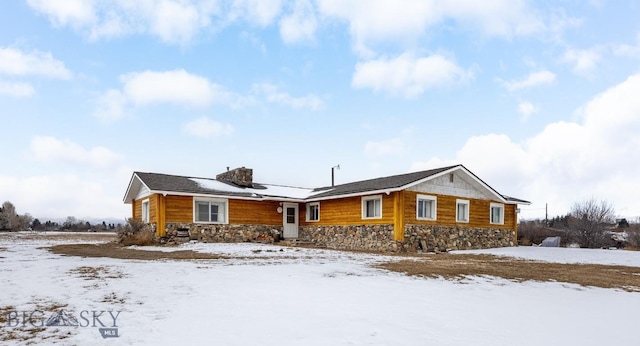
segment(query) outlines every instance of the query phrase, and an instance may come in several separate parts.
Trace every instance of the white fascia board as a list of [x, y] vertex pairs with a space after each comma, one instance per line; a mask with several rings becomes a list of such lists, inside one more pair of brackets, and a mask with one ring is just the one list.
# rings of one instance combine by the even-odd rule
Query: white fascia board
[[134, 173], [130, 181], [123, 200], [125, 204], [131, 204], [134, 198], [131, 196], [131, 189], [133, 185], [135, 180], [136, 180], [144, 187], [148, 189], [146, 190], [150, 190], [146, 184], [140, 179], [138, 175]]

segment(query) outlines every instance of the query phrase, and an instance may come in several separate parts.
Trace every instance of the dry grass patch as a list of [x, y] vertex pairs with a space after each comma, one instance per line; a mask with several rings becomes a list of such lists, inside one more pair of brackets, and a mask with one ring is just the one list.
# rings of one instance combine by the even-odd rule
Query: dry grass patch
[[69, 273], [78, 275], [86, 280], [94, 280], [113, 279], [125, 277], [122, 272], [112, 270], [103, 266], [98, 267], [82, 266], [73, 269], [69, 271]]
[[[71, 336], [70, 331], [62, 331], [54, 327], [46, 327], [40, 325], [45, 321], [34, 321], [35, 326], [28, 323], [24, 324], [21, 319], [16, 327], [9, 327], [7, 318], [9, 313], [13, 311], [22, 310], [12, 306], [0, 306], [0, 326], [5, 326], [0, 334], [0, 341], [12, 341], [27, 345], [33, 345], [45, 343], [57, 344], [59, 340], [63, 340]], [[47, 314], [52, 313], [68, 306], [64, 304], [53, 302], [44, 302], [35, 301], [35, 308], [25, 309], [28, 311], [33, 311], [37, 310]], [[17, 318], [23, 319], [21, 315]]]
[[10, 311], [15, 311], [15, 307], [10, 305], [11, 306], [0, 306], [0, 326], [4, 326], [8, 322], [7, 319], [8, 315]]
[[103, 297], [102, 302], [106, 303], [110, 303], [125, 304], [126, 300], [124, 297], [122, 297], [118, 296], [115, 292], [111, 292]]
[[103, 243], [101, 244], [65, 244], [48, 247], [48, 250], [56, 254], [68, 256], [93, 257], [103, 258], [104, 257], [121, 259], [152, 260], [170, 259], [177, 260], [210, 259], [224, 259], [228, 257], [220, 255], [200, 253], [190, 250], [182, 250], [169, 252], [145, 250], [141, 250], [124, 247], [115, 243]]
[[466, 255], [438, 254], [421, 256], [413, 260], [404, 260], [379, 264], [376, 267], [409, 275], [429, 277], [442, 277], [448, 279], [461, 279], [471, 276], [489, 276], [498, 277], [517, 282], [527, 281], [560, 282], [589, 286], [620, 289], [631, 292], [640, 292], [640, 267], [634, 267], [611, 265], [585, 264], [570, 264], [552, 263], [519, 259], [489, 255]]

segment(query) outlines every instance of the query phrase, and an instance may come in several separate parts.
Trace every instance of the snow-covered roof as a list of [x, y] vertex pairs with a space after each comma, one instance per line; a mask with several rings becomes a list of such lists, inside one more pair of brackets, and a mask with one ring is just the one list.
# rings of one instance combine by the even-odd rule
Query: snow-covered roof
[[212, 179], [198, 178], [188, 178], [192, 181], [196, 182], [201, 188], [213, 191], [237, 193], [250, 193], [256, 197], [261, 196], [278, 197], [304, 200], [320, 192], [314, 192], [315, 189], [266, 184], [260, 184], [258, 188], [250, 187], [240, 187], [216, 180]]

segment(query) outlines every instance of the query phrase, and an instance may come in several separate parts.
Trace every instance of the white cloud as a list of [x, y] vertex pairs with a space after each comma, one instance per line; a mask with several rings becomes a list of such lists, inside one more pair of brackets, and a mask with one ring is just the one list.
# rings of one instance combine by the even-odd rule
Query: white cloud
[[337, 18], [346, 21], [349, 26], [355, 51], [366, 57], [372, 57], [370, 45], [383, 41], [398, 41], [402, 42], [411, 41], [423, 34], [428, 27], [438, 22], [442, 16], [442, 11], [438, 9], [432, 1], [414, 0], [405, 2], [400, 6], [396, 3], [384, 0], [363, 1], [321, 0], [318, 3], [319, 12], [324, 16]]
[[268, 102], [284, 105], [296, 109], [303, 109], [318, 110], [323, 108], [324, 104], [321, 98], [312, 94], [300, 97], [294, 97], [284, 92], [279, 91], [278, 87], [272, 84], [267, 83], [253, 84], [253, 90], [255, 93], [262, 94]]
[[525, 79], [512, 81], [503, 82], [503, 85], [510, 91], [515, 91], [527, 88], [529, 88], [541, 85], [548, 85], [554, 83], [557, 76], [552, 72], [545, 70], [541, 71], [533, 72], [528, 75]]
[[284, 0], [233, 0], [229, 1], [207, 0], [141, 0], [137, 1], [123, 0], [70, 0], [64, 1], [28, 0], [29, 6], [34, 10], [45, 15], [55, 27], [69, 27], [93, 40], [137, 34], [147, 34], [155, 36], [166, 43], [184, 45], [189, 43], [198, 35], [204, 32], [212, 32], [238, 21], [244, 21], [256, 26], [265, 27], [275, 22], [281, 13]]
[[201, 117], [191, 121], [187, 123], [183, 126], [183, 133], [194, 136], [206, 138], [207, 137], [216, 137], [224, 135], [229, 135], [233, 133], [234, 129], [230, 124], [225, 124], [214, 121], [207, 117]]
[[54, 1], [38, 0], [28, 0], [28, 4], [35, 10], [46, 15], [54, 26], [61, 27], [68, 26], [86, 35], [91, 39], [107, 38], [139, 33], [155, 35], [165, 42], [183, 44], [187, 43], [201, 31], [211, 26], [211, 17], [219, 12], [217, 1], [209, 0], [202, 1], [180, 0], [151, 0], [139, 1], [117, 0], [113, 1], [85, 0]]
[[600, 48], [596, 47], [596, 48], [587, 49], [583, 50], [571, 49], [567, 49], [561, 58], [563, 62], [573, 65], [573, 72], [580, 75], [589, 75], [597, 66], [601, 58]]
[[474, 28], [479, 28], [487, 35], [493, 36], [510, 37], [518, 35], [526, 35], [541, 32], [546, 30], [546, 25], [539, 17], [535, 10], [527, 6], [527, 1], [501, 0], [483, 1], [483, 2], [463, 0], [448, 0], [440, 3], [443, 9], [445, 16], [463, 23], [470, 23]]
[[71, 72], [65, 67], [64, 63], [52, 57], [51, 53], [35, 51], [30, 53], [26, 53], [16, 49], [10, 48], [0, 48], [0, 73], [3, 74], [18, 76], [25, 76], [30, 75], [61, 79], [68, 79], [72, 77]]
[[624, 44], [617, 45], [613, 48], [614, 54], [620, 56], [624, 56], [634, 58], [640, 58], [640, 33], [638, 33], [637, 35], [636, 42], [637, 40], [636, 45], [632, 45]]
[[51, 136], [37, 136], [31, 139], [30, 148], [30, 157], [36, 161], [48, 163], [57, 163], [64, 162], [99, 168], [105, 168], [113, 166], [120, 161], [120, 156], [107, 148], [100, 146], [87, 149], [69, 140], [60, 140]]
[[387, 140], [383, 141], [368, 141], [365, 145], [364, 152], [365, 150], [365, 155], [372, 157], [381, 156], [385, 156], [400, 153], [406, 150], [406, 145], [401, 139], [397, 138]]
[[218, 85], [203, 77], [180, 70], [170, 71], [144, 71], [121, 75], [120, 80], [123, 84], [122, 90], [112, 89], [106, 91], [97, 99], [97, 107], [93, 115], [104, 120], [114, 120], [123, 117], [127, 107], [132, 105], [139, 106], [154, 104], [167, 103], [200, 108], [206, 107], [215, 102], [241, 102], [232, 100], [233, 96]]
[[243, 19], [255, 25], [264, 26], [270, 25], [281, 12], [283, 1], [281, 0], [233, 0], [233, 4], [228, 16], [231, 22]]
[[538, 108], [531, 103], [527, 101], [520, 101], [518, 105], [518, 112], [519, 112], [521, 116], [521, 120], [524, 121], [528, 120], [531, 116], [532, 115], [537, 112]]
[[392, 94], [399, 94], [409, 97], [420, 95], [427, 89], [444, 85], [467, 81], [473, 77], [473, 72], [464, 70], [454, 62], [439, 54], [435, 54], [427, 57], [416, 58], [411, 54], [405, 53], [395, 58], [389, 59], [384, 58], [363, 62], [356, 64], [355, 71], [352, 80], [352, 88], [370, 88], [377, 92], [383, 91]]
[[[640, 174], [640, 161], [636, 150], [640, 145], [640, 138], [637, 134], [640, 129], [640, 98], [634, 96], [640, 94], [640, 73], [596, 96], [581, 109], [581, 122], [560, 122], [549, 124], [538, 134], [521, 143], [515, 143], [508, 136], [495, 134], [473, 137], [458, 151], [454, 160], [433, 159], [426, 162], [417, 162], [412, 165], [413, 170], [431, 167], [435, 164], [456, 162], [464, 164], [500, 192], [530, 200], [535, 204], [529, 208], [543, 208], [548, 201], [552, 215], [566, 213], [573, 202], [593, 196], [612, 202], [624, 216], [640, 217], [640, 201], [636, 198], [640, 193], [640, 186], [635, 182]], [[525, 213], [523, 217], [539, 217], [540, 213]]]
[[381, 0], [318, 0], [319, 11], [323, 16], [343, 20], [348, 23], [353, 41], [353, 49], [368, 59], [373, 56], [372, 46], [380, 42], [390, 42], [407, 46], [411, 46], [418, 39], [424, 36], [429, 28], [446, 21], [450, 20], [461, 26], [488, 36], [510, 37], [535, 33], [546, 30], [546, 26], [538, 14], [523, 1], [503, 0], [484, 1], [452, 0], [447, 1], [429, 0], [413, 0], [403, 1], [401, 5], [393, 1]]
[[111, 89], [102, 94], [97, 101], [97, 108], [94, 112], [94, 116], [102, 120], [106, 121], [110, 121], [119, 119], [125, 116], [125, 109], [127, 101], [125, 96], [119, 90]]
[[187, 42], [193, 38], [202, 28], [209, 26], [210, 22], [208, 15], [208, 11], [200, 12], [204, 9], [194, 4], [183, 2], [163, 1], [158, 4], [150, 7], [146, 12], [150, 14], [150, 31], [160, 37], [163, 41], [176, 43]]
[[92, 23], [96, 20], [95, 9], [96, 5], [96, 1], [92, 0], [69, 0], [61, 1], [39, 0], [27, 0], [28, 5], [34, 9], [47, 15], [54, 25], [59, 26], [71, 25], [72, 26], [80, 26]]
[[21, 82], [4, 82], [0, 81], [0, 95], [4, 95], [17, 98], [22, 97], [30, 97], [35, 93], [34, 88], [30, 84]]
[[312, 41], [317, 27], [317, 22], [313, 6], [309, 0], [297, 0], [293, 6], [292, 14], [282, 17], [279, 24], [280, 28], [280, 35], [285, 43], [289, 44]]
[[40, 172], [31, 176], [17, 177], [0, 174], [0, 194], [6, 200], [10, 200], [22, 212], [28, 212], [35, 217], [44, 218], [48, 217], [61, 218], [74, 215], [80, 219], [89, 218], [125, 217], [130, 213], [130, 206], [122, 204], [122, 193], [131, 176], [132, 169], [122, 164], [122, 156], [103, 146], [83, 146], [70, 140], [65, 140], [50, 136], [36, 136], [31, 139], [26, 155], [31, 172]]
[[171, 71], [148, 71], [131, 73], [120, 76], [120, 80], [123, 84], [122, 90], [112, 89], [106, 91], [97, 98], [96, 105], [93, 115], [98, 118], [107, 121], [119, 119], [126, 115], [128, 108], [135, 106], [145, 106], [164, 103], [190, 107], [205, 108], [215, 103], [225, 104], [233, 109], [241, 109], [255, 104], [257, 96], [263, 98], [266, 102], [278, 104], [297, 109], [319, 110], [325, 106], [321, 98], [313, 94], [295, 97], [285, 92], [280, 91], [277, 86], [268, 83], [256, 84], [252, 85], [252, 95], [244, 96], [227, 91], [221, 86], [210, 81], [204, 77], [189, 73], [183, 70], [173, 70]]
[[[22, 178], [18, 178], [0, 175], [0, 194], [7, 200], [11, 201], [21, 214], [27, 212], [44, 222], [48, 218], [64, 218], [68, 216], [75, 216], [80, 219], [97, 218], [122, 217], [123, 219], [130, 214], [130, 206], [122, 203], [119, 189], [126, 185], [127, 180], [114, 179], [113, 186], [106, 186], [102, 183], [74, 174], [59, 174], [54, 175], [39, 175]], [[97, 198], [97, 196], [108, 196], [108, 198]]]
[[210, 82], [205, 78], [197, 75], [191, 74], [183, 70], [175, 70], [161, 72], [151, 71], [137, 72], [121, 76], [120, 80], [124, 83], [123, 92], [131, 101], [137, 105], [143, 105], [153, 103], [160, 103], [164, 102], [168, 103], [183, 104], [191, 106], [200, 107], [209, 105], [221, 92], [221, 88], [217, 85]]

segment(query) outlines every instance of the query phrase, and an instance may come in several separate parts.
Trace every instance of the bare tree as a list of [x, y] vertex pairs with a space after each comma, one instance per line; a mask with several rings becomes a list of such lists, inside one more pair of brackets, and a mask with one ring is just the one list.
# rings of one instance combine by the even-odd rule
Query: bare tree
[[615, 212], [613, 206], [604, 200], [599, 201], [594, 198], [589, 199], [574, 203], [570, 211], [569, 228], [573, 241], [577, 242], [581, 247], [588, 248], [595, 248], [608, 245], [612, 241], [608, 235], [608, 230], [615, 222]]
[[23, 215], [17, 215], [15, 207], [11, 202], [7, 201], [2, 204], [0, 208], [0, 230], [21, 231], [28, 229], [32, 219], [31, 215], [27, 214]]
[[11, 202], [5, 201], [0, 209], [0, 229], [4, 229], [13, 230], [16, 225], [17, 220], [17, 216], [16, 212], [15, 207]]

